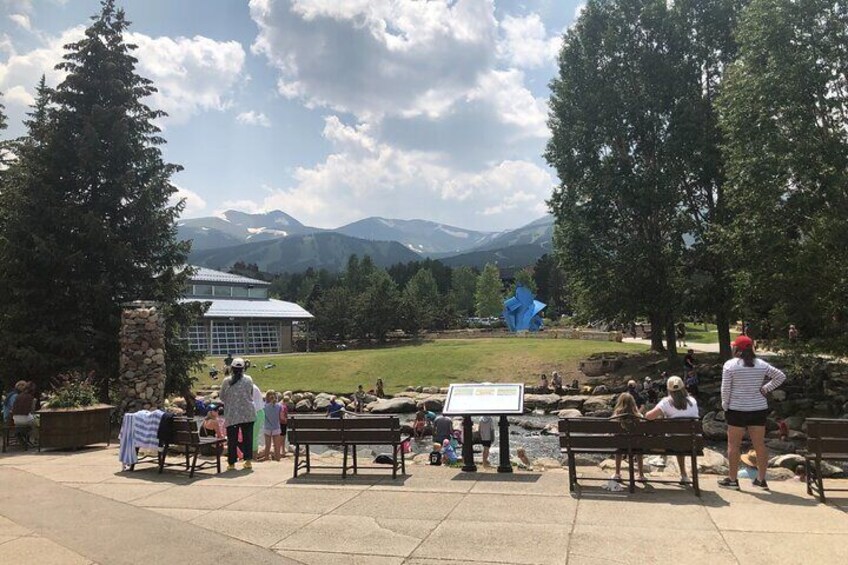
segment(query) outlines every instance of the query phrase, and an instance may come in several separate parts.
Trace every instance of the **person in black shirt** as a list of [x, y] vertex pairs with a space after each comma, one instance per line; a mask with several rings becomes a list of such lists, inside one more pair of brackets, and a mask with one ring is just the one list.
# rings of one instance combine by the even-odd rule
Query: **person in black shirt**
[[636, 404], [637, 408], [640, 413], [642, 412], [645, 401], [645, 397], [638, 389], [636, 381], [632, 379], [628, 381], [627, 388], [627, 392], [633, 397]]

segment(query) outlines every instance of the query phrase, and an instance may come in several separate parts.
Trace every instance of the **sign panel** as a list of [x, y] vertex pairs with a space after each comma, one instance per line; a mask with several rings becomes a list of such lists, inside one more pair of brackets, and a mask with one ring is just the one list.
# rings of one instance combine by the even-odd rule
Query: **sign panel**
[[524, 384], [496, 383], [498, 384], [451, 384], [448, 393], [444, 409], [444, 415], [508, 415], [523, 414]]

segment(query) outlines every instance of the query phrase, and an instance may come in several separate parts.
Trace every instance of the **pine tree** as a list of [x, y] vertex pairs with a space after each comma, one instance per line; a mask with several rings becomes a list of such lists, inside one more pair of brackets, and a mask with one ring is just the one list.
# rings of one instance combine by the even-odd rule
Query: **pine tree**
[[2, 347], [17, 374], [43, 380], [56, 371], [73, 367], [92, 368], [105, 377], [117, 375], [121, 304], [136, 299], [158, 300], [171, 314], [167, 331], [170, 388], [187, 390], [189, 368], [199, 359], [179, 347], [180, 332], [197, 312], [197, 307], [175, 312], [189, 273], [184, 267], [189, 247], [176, 239], [175, 221], [185, 205], [168, 203], [176, 190], [169, 178], [181, 167], [163, 162], [160, 147], [164, 142], [154, 121], [165, 114], [147, 107], [142, 100], [156, 91], [151, 82], [135, 73], [134, 47], [123, 40], [129, 23], [112, 0], [103, 0], [101, 10], [80, 41], [67, 45], [64, 61], [56, 67], [68, 75], [53, 92], [41, 86], [20, 158], [10, 171], [9, 198], [15, 207], [0, 239], [0, 256], [6, 266], [0, 285], [6, 294], [3, 306]]
[[451, 278], [451, 289], [457, 313], [463, 316], [473, 315], [475, 308], [475, 294], [478, 276], [470, 267], [462, 266], [453, 270]]
[[440, 298], [435, 278], [429, 268], [423, 268], [416, 272], [406, 285], [403, 291], [401, 301], [401, 314], [402, 326], [405, 331], [416, 334], [420, 329], [430, 329], [440, 308]]
[[499, 268], [496, 265], [489, 263], [484, 268], [480, 276], [478, 277], [475, 295], [475, 303], [477, 315], [483, 317], [499, 316], [503, 310], [503, 286], [500, 276]]

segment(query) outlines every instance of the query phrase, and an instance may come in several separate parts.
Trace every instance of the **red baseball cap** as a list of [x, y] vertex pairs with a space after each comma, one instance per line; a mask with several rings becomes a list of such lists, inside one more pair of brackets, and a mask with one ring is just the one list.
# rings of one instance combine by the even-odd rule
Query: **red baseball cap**
[[748, 349], [753, 348], [753, 341], [748, 336], [740, 335], [730, 344], [738, 350], [744, 350]]

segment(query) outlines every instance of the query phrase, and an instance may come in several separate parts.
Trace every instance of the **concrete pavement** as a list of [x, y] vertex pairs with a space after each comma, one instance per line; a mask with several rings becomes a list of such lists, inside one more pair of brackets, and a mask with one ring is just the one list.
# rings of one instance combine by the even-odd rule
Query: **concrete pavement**
[[[501, 475], [491, 472], [464, 475], [459, 469], [408, 464], [409, 476], [392, 481], [390, 473], [371, 471], [344, 481], [332, 470], [292, 480], [291, 461], [256, 463], [252, 472], [205, 474], [192, 480], [171, 471], [159, 476], [153, 468], [121, 473], [116, 448], [102, 448], [73, 453], [15, 454], [0, 458], [0, 563], [46, 563], [231, 562], [394, 565], [477, 564], [587, 564], [664, 562], [673, 554], [690, 563], [835, 563], [848, 561], [848, 492], [824, 506], [805, 494], [804, 485], [796, 482], [772, 482], [772, 493], [754, 492], [749, 484], [744, 492], [719, 490], [714, 476], [704, 476], [700, 500], [689, 489], [663, 485], [640, 487], [636, 494], [612, 493], [587, 485], [578, 497], [567, 493], [567, 473], [562, 469]], [[583, 467], [583, 475], [600, 476], [599, 468]]]

